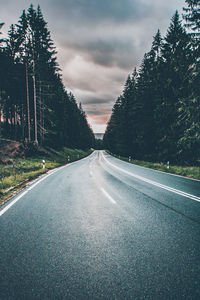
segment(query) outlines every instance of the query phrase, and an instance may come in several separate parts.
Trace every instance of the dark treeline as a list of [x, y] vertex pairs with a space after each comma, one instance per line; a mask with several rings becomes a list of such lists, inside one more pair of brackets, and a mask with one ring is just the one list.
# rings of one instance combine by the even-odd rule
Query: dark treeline
[[183, 17], [185, 21], [183, 26], [177, 11], [173, 16], [169, 27], [165, 37], [162, 38], [159, 30], [153, 39], [151, 50], [145, 54], [141, 65], [139, 69], [134, 71], [132, 75], [128, 76], [123, 93], [117, 100], [113, 108], [112, 114], [104, 137], [104, 143], [107, 149], [114, 153], [139, 159], [153, 161], [168, 161], [181, 164], [198, 164], [200, 161], [200, 35], [200, 1], [186, 1], [188, 7], [184, 9]]
[[[4, 138], [55, 147], [66, 147], [86, 149], [91, 147], [94, 143], [94, 135], [87, 122], [86, 116], [81, 106], [78, 106], [73, 95], [65, 90], [56, 57], [56, 51], [48, 29], [47, 24], [44, 20], [40, 7], [36, 9], [31, 5], [27, 12], [23, 11], [18, 23], [11, 26], [6, 40], [0, 39], [0, 138]], [[0, 22], [0, 29], [5, 24]]]

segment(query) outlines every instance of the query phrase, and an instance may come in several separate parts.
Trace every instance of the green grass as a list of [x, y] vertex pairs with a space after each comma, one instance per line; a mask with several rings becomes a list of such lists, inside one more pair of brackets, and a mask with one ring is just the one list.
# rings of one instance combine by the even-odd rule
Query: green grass
[[[60, 166], [77, 160], [87, 156], [92, 152], [92, 150], [86, 151], [81, 150], [65, 148], [61, 151], [57, 151], [50, 149], [49, 153], [42, 156], [32, 157], [25, 159], [21, 158], [13, 159], [8, 159], [10, 163], [6, 165], [0, 164], [0, 203], [7, 199], [11, 195], [13, 191], [20, 189], [25, 183], [34, 179], [38, 177], [49, 170]], [[45, 169], [43, 169], [43, 160], [45, 160]]]
[[[165, 172], [183, 176], [190, 177], [188, 178], [200, 179], [200, 167], [196, 166], [184, 166], [170, 165], [169, 168], [169, 170], [167, 164], [161, 163], [156, 163], [144, 161], [130, 159], [130, 163], [145, 167]], [[120, 157], [120, 159], [129, 162], [129, 159], [125, 157]], [[116, 156], [115, 157], [119, 158], [119, 156], [114, 155]]]

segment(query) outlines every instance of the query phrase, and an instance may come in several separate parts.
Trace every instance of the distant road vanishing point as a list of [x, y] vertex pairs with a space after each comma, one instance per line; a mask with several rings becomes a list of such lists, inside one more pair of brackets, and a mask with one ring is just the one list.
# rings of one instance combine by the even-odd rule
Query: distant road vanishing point
[[140, 300], [179, 300], [187, 299], [196, 300], [200, 299], [200, 181], [185, 178], [156, 171], [130, 164], [117, 159], [111, 156], [104, 151], [95, 151], [88, 157], [60, 168], [38, 180], [10, 200], [0, 211], [0, 268], [1, 272], [0, 293], [0, 300], [30, 300], [34, 299], [49, 300], [71, 299]]

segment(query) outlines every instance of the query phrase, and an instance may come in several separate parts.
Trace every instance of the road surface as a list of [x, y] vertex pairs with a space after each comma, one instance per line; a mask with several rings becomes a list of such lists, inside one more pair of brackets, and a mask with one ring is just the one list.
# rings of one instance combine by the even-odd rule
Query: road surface
[[0, 269], [1, 273], [0, 292], [0, 300], [26, 300], [39, 299], [43, 300], [78, 299], [161, 300], [200, 300], [200, 182], [155, 171], [126, 163], [115, 158], [102, 151], [95, 151], [91, 156], [61, 168], [40, 179], [13, 198], [6, 205], [1, 208], [0, 217]]

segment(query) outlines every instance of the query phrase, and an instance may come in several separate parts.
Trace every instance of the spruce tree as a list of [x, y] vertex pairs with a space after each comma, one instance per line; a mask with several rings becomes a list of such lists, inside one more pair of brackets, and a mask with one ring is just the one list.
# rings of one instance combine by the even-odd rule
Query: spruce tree
[[113, 107], [111, 117], [108, 123], [104, 137], [104, 143], [108, 150], [109, 150], [113, 153], [117, 154], [121, 154], [121, 150], [123, 145], [121, 139], [122, 134], [123, 136], [123, 132], [121, 126], [122, 106], [123, 97], [121, 95], [116, 101]]
[[200, 0], [187, 0], [185, 1], [188, 7], [183, 9], [185, 12], [185, 14], [183, 14], [183, 18], [185, 19], [186, 23], [186, 27], [190, 29], [194, 36], [200, 37]]
[[138, 127], [138, 155], [144, 159], [153, 160], [157, 159], [158, 153], [157, 155], [156, 149], [159, 137], [158, 114], [158, 108], [160, 105], [160, 94], [162, 90], [161, 75], [161, 68], [162, 56], [161, 58], [162, 40], [161, 35], [159, 29], [153, 40], [152, 47], [150, 51], [145, 55], [141, 66], [139, 70], [137, 84], [137, 100], [139, 103], [137, 112], [140, 116], [140, 125], [136, 127]]
[[193, 63], [193, 59], [191, 47], [191, 41], [189, 36], [186, 32], [181, 23], [177, 10], [173, 17], [165, 38], [162, 50], [163, 64], [162, 63], [163, 83], [162, 110], [161, 111], [163, 126], [163, 130], [161, 140], [159, 147], [159, 151], [165, 160], [169, 160], [176, 161], [177, 157], [177, 142], [182, 133], [182, 129], [178, 121], [179, 115], [178, 110], [179, 104], [179, 100], [188, 94], [189, 82], [191, 74], [191, 70], [190, 68]]

